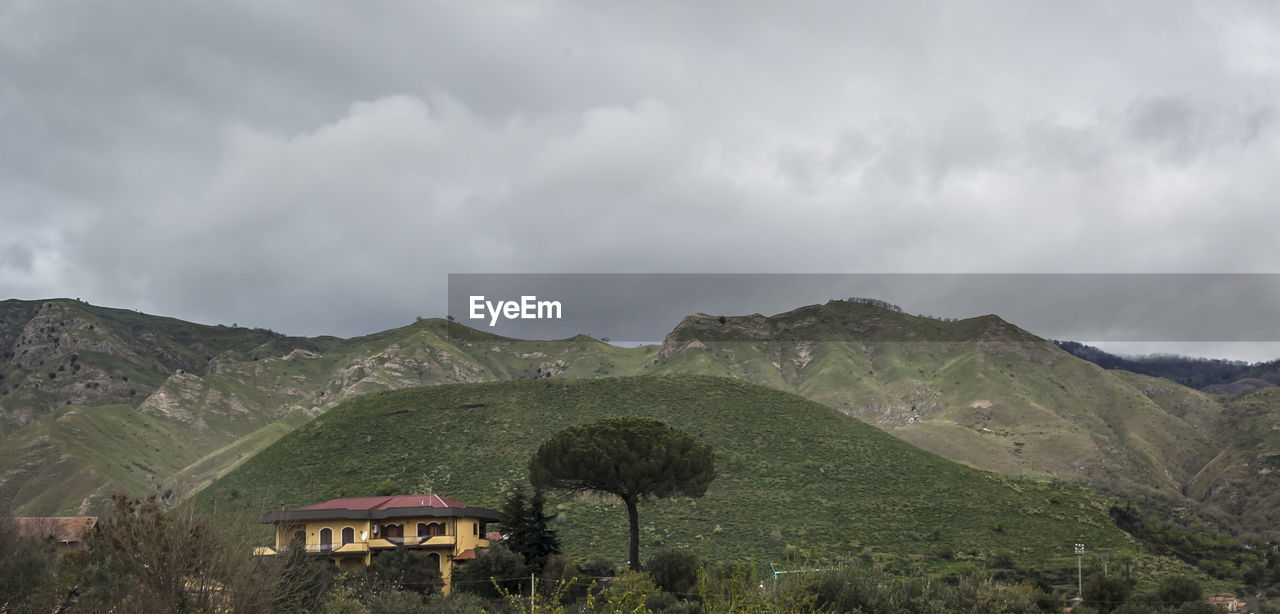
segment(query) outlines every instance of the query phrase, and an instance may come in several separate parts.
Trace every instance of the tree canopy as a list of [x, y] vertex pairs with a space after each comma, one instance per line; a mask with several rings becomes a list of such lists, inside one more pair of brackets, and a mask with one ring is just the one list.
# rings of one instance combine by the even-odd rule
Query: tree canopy
[[503, 528], [508, 535], [505, 542], [512, 551], [522, 556], [531, 569], [542, 570], [548, 558], [560, 552], [558, 536], [550, 524], [551, 519], [545, 512], [545, 498], [541, 489], [536, 489], [531, 497], [526, 497], [522, 487], [518, 486], [508, 496], [501, 511]]
[[630, 567], [639, 570], [637, 504], [644, 499], [679, 496], [701, 497], [715, 476], [713, 449], [709, 445], [686, 433], [655, 420], [630, 417], [621, 417], [564, 429], [544, 442], [530, 460], [530, 478], [535, 487], [611, 493], [619, 497], [627, 507], [630, 524]]

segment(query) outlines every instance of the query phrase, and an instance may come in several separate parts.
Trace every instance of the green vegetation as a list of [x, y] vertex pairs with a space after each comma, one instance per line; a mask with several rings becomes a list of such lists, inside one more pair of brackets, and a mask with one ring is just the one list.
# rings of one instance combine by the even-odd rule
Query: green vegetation
[[535, 486], [582, 492], [606, 493], [618, 497], [626, 507], [629, 525], [629, 563], [632, 570], [640, 570], [638, 504], [645, 500], [674, 497], [698, 498], [704, 495], [708, 486], [715, 476], [714, 451], [708, 444], [656, 420], [632, 417], [619, 417], [567, 428], [555, 434], [540, 446], [529, 462], [530, 477]]
[[[715, 449], [718, 476], [701, 499], [657, 500], [648, 505], [641, 529], [641, 548], [681, 547], [715, 560], [779, 561], [803, 548], [821, 558], [879, 560], [895, 568], [933, 567], [952, 562], [986, 563], [998, 551], [1010, 551], [1017, 565], [1073, 566], [1069, 545], [1080, 538], [1099, 548], [1126, 549], [1129, 540], [1106, 517], [1107, 501], [1085, 489], [1068, 485], [1029, 482], [977, 471], [920, 450], [827, 407], [789, 394], [727, 379], [687, 376], [665, 376], [573, 381], [526, 381], [441, 386], [372, 394], [356, 398], [281, 439], [203, 491], [198, 499], [205, 508], [262, 510], [299, 506], [337, 497], [366, 495], [375, 484], [389, 478], [409, 491], [441, 493], [474, 505], [497, 507], [511, 486], [524, 480], [527, 460], [542, 442], [564, 428], [624, 415], [660, 420], [705, 441]], [[602, 553], [615, 561], [626, 561], [627, 527], [620, 500], [593, 495], [562, 495], [549, 498], [566, 554], [576, 557]]]
[[1170, 382], [1135, 382], [1067, 354], [1054, 345], [991, 315], [951, 322], [901, 313], [858, 302], [833, 301], [772, 316], [715, 317], [701, 314], [685, 318], [669, 336], [650, 372], [715, 374], [739, 378], [813, 399], [877, 426], [924, 449], [981, 468], [1012, 475], [1067, 477], [1124, 491], [1140, 490], [1178, 496], [1177, 490], [1222, 449], [1212, 434], [1212, 416], [1221, 410], [1212, 398], [1183, 412], [1184, 398], [1163, 391], [1187, 390]]
[[300, 553], [276, 557], [254, 557], [235, 524], [219, 524], [191, 513], [190, 508], [167, 509], [153, 498], [145, 502], [118, 496], [111, 514], [100, 519], [94, 529], [84, 536], [83, 547], [60, 554], [53, 539], [30, 535], [0, 518], [0, 534], [6, 546], [0, 550], [0, 609], [6, 612], [251, 612], [304, 610], [316, 607], [332, 576], [325, 568], [313, 565]]
[[[285, 337], [274, 332], [229, 326], [206, 326], [66, 300], [0, 302], [0, 347], [10, 347], [0, 365], [0, 432], [11, 431], [0, 444], [1, 504], [12, 512], [34, 514], [93, 512], [108, 507], [108, 493], [195, 492], [297, 426], [362, 393], [444, 383], [524, 379], [594, 378], [634, 374], [689, 373], [733, 377], [801, 395], [873, 424], [919, 447], [978, 468], [1031, 478], [1075, 479], [1127, 498], [1159, 500], [1167, 507], [1188, 505], [1233, 527], [1242, 537], [1277, 541], [1280, 501], [1273, 500], [1280, 468], [1275, 441], [1278, 395], [1247, 400], [1206, 395], [1155, 377], [1101, 369], [991, 315], [954, 322], [910, 315], [869, 302], [834, 301], [772, 316], [690, 316], [678, 325], [661, 348], [619, 348], [584, 336], [552, 341], [516, 341], [436, 319], [353, 339]], [[51, 427], [67, 410], [94, 412], [108, 406], [136, 408], [154, 428], [184, 442], [180, 449], [128, 431], [129, 420], [107, 408], [97, 430], [81, 429], [85, 440], [132, 442], [121, 457], [97, 455], [68, 441], [76, 437]], [[148, 449], [161, 459], [131, 459]]]
[[[219, 505], [301, 503], [363, 489], [436, 490], [491, 507], [524, 475], [516, 456], [530, 453], [555, 430], [620, 415], [641, 415], [669, 422], [698, 436], [748, 424], [740, 438], [718, 432], [717, 459], [722, 476], [701, 501], [657, 502], [640, 529], [645, 550], [679, 546], [716, 561], [741, 551], [764, 562], [801, 550], [825, 560], [850, 556], [882, 562], [892, 570], [953, 566], [1065, 569], [1071, 557], [1037, 554], [1041, 544], [1096, 538], [1071, 528], [1045, 534], [1015, 525], [1024, 517], [1104, 530], [1109, 503], [1084, 490], [1035, 482], [1065, 477], [1108, 489], [1188, 534], [1262, 542], [1280, 539], [1280, 389], [1268, 388], [1234, 396], [1208, 395], [1156, 377], [1099, 368], [991, 315], [954, 322], [914, 316], [865, 302], [835, 301], [774, 316], [689, 316], [659, 348], [622, 349], [582, 336], [556, 341], [516, 341], [434, 319], [356, 339], [286, 337], [268, 330], [203, 325], [61, 300], [0, 302], [0, 472], [0, 504], [17, 514], [92, 513], [110, 509], [110, 492], [183, 497], [245, 463], [277, 440], [323, 432], [330, 442], [292, 448], [331, 455], [332, 447], [374, 449], [384, 456], [361, 465], [341, 454], [323, 477], [326, 458], [305, 453], [280, 468], [301, 464], [308, 493], [266, 492], [236, 480], [219, 489]], [[633, 387], [593, 395], [567, 381], [636, 374], [695, 373], [733, 377], [813, 399], [948, 458], [1024, 480], [968, 471], [960, 486], [934, 496], [915, 461], [902, 465], [895, 448], [866, 465], [883, 475], [851, 477], [865, 453], [845, 440], [858, 423], [771, 395], [752, 387], [735, 406], [663, 389], [659, 395], [708, 412], [704, 420], [682, 415], [678, 423]], [[589, 540], [574, 530], [565, 552], [603, 554], [617, 564], [622, 504], [612, 498], [578, 495], [553, 498], [548, 508], [556, 527], [592, 527]], [[422, 391], [359, 401], [363, 393], [448, 383], [521, 379], [530, 404], [511, 399], [459, 410], [477, 399], [442, 402]], [[1263, 572], [1231, 553], [1229, 544], [1186, 559], [1221, 580], [1206, 587], [1232, 589]], [[1003, 506], [1001, 496], [957, 517], [965, 529], [952, 528], [949, 502], [989, 496], [984, 488], [962, 486], [974, 475], [1022, 502]], [[406, 400], [359, 425], [324, 413], [346, 401], [362, 407]], [[1187, 570], [1140, 553], [1132, 561], [1136, 576], [1153, 577]], [[740, 508], [777, 496], [778, 513], [749, 513]], [[466, 458], [473, 453], [499, 460], [488, 468]], [[842, 426], [807, 430], [797, 425], [811, 420]], [[1018, 531], [1037, 533], [1041, 542], [1012, 539]]]
[[182, 496], [199, 490], [282, 435], [346, 399], [366, 392], [450, 382], [549, 377], [597, 377], [638, 370], [650, 357], [647, 351], [622, 349], [582, 336], [556, 341], [516, 341], [433, 320], [354, 339], [287, 337], [267, 330], [201, 325], [63, 299], [43, 301], [0, 301], [0, 347], [6, 348], [0, 367], [0, 465], [7, 477], [0, 486], [0, 512], [31, 514], [102, 512], [110, 509], [109, 493], [122, 492], [138, 497], [169, 490]]
[[521, 556], [528, 567], [535, 569], [542, 569], [550, 557], [560, 553], [559, 537], [550, 524], [553, 519], [545, 513], [545, 496], [541, 489], [535, 489], [533, 496], [526, 499], [523, 487], [518, 486], [507, 497], [501, 509], [501, 523], [505, 530], [504, 544]]

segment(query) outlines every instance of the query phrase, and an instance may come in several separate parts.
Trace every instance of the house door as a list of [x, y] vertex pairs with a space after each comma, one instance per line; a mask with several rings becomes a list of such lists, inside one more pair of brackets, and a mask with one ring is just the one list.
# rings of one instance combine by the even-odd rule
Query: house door
[[342, 544], [344, 545], [349, 544], [354, 542], [354, 529], [351, 527], [346, 527], [342, 529]]
[[321, 550], [330, 550], [332, 547], [332, 529], [325, 527], [320, 532], [320, 546]]

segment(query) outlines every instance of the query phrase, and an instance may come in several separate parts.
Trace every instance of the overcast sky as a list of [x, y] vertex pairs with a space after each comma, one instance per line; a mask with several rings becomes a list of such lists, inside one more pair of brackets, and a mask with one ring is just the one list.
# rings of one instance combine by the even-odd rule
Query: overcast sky
[[1275, 2], [506, 2], [237, 2], [8, 0], [0, 4], [0, 298], [68, 297], [203, 322], [263, 326], [291, 334], [360, 335], [445, 313], [447, 274], [540, 272], [927, 273], [1280, 273], [1280, 115], [1280, 10]]

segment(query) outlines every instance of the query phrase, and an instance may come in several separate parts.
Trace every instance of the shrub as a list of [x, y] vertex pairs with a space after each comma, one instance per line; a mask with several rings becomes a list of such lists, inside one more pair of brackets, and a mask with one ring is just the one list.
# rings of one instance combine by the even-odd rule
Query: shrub
[[698, 561], [693, 554], [678, 550], [668, 548], [660, 550], [653, 555], [646, 564], [645, 568], [652, 577], [656, 585], [664, 591], [683, 595], [692, 592], [697, 582]]
[[613, 577], [617, 575], [617, 565], [608, 559], [600, 555], [596, 555], [582, 563], [580, 567], [581, 571], [586, 577], [595, 578], [600, 578]]
[[1169, 604], [1181, 604], [1203, 600], [1203, 592], [1198, 582], [1193, 577], [1182, 575], [1177, 575], [1164, 578], [1160, 583], [1157, 593], [1158, 600]]
[[439, 592], [442, 582], [438, 559], [429, 558], [426, 553], [403, 549], [397, 549], [375, 555], [366, 572], [369, 579], [374, 586], [388, 586], [413, 592], [420, 596]]
[[519, 593], [522, 583], [528, 574], [523, 558], [502, 545], [495, 545], [475, 559], [454, 570], [452, 582], [455, 591], [462, 591], [485, 597], [502, 598], [504, 590], [511, 593]]

